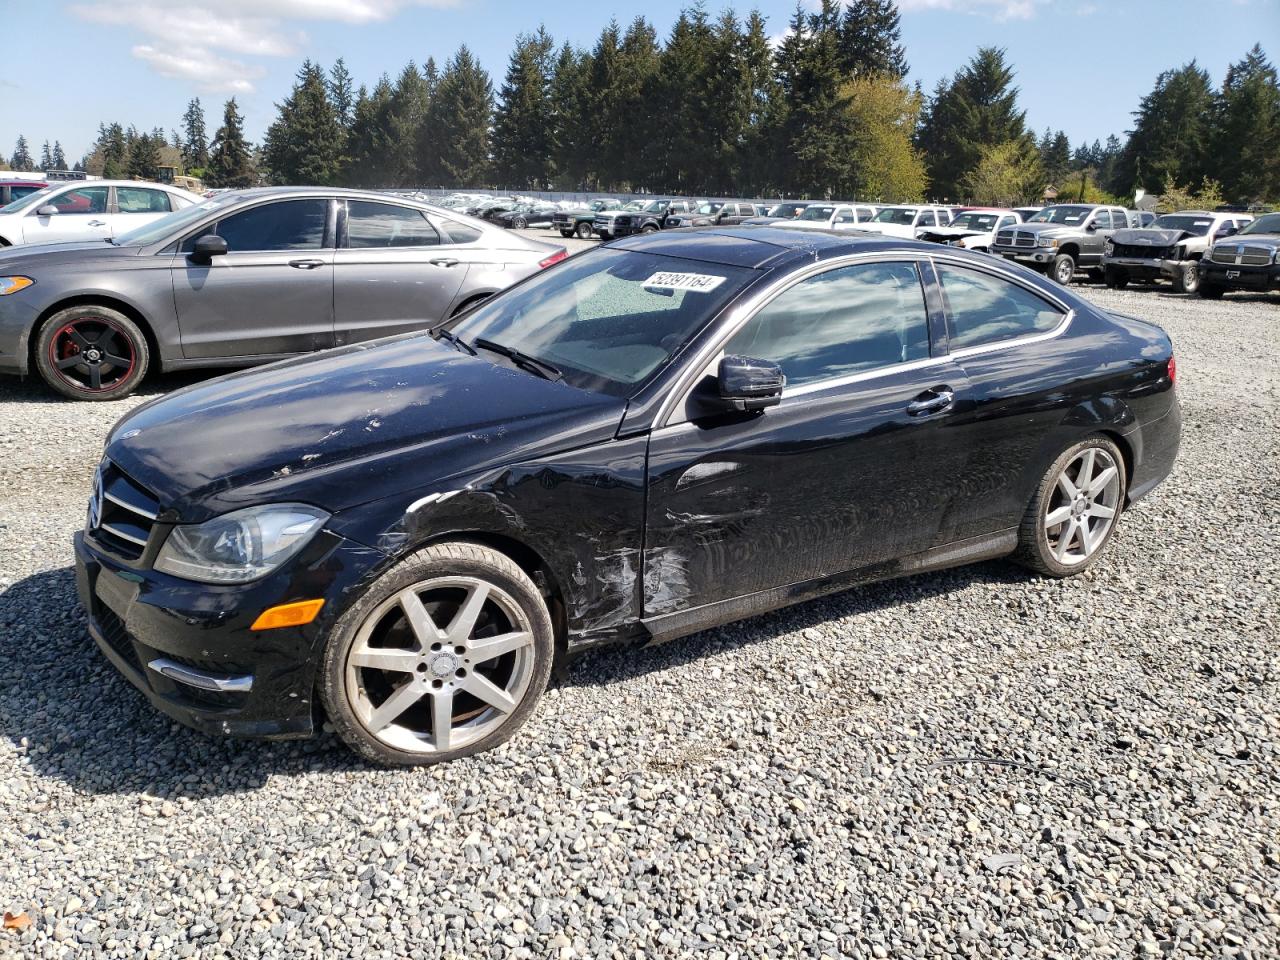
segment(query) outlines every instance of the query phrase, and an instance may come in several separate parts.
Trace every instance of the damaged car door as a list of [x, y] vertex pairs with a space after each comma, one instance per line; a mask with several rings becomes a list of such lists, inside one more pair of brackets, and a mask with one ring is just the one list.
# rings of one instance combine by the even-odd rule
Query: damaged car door
[[[932, 350], [924, 281], [932, 276], [928, 262], [902, 259], [848, 264], [811, 272], [776, 295], [727, 338], [722, 353], [777, 364], [787, 379], [778, 404], [765, 409], [734, 413], [713, 402], [720, 385], [711, 367], [667, 425], [651, 435], [644, 580], [644, 617], [686, 621], [706, 611], [709, 622], [723, 618], [714, 611], [791, 584], [880, 565], [933, 546], [948, 496], [945, 480], [964, 464], [963, 444], [944, 427], [952, 413], [966, 402], [966, 382], [961, 369]], [[646, 624], [660, 636], [663, 626], [646, 618]]]

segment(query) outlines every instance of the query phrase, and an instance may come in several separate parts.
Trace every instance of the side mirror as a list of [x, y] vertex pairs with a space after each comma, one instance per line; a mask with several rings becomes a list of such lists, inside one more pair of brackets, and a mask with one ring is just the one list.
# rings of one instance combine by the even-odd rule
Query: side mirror
[[1095, 222], [1090, 222], [1085, 228], [1087, 232], [1095, 232], [1098, 228], [1098, 224]]
[[770, 361], [730, 355], [722, 358], [718, 368], [718, 382], [720, 399], [728, 409], [744, 412], [762, 410], [780, 403], [786, 379], [779, 365]]
[[1216, 238], [1223, 238], [1234, 235], [1238, 232], [1238, 228], [1231, 226], [1225, 226], [1220, 228], [1215, 235]]
[[45, 204], [36, 209], [36, 215], [40, 217], [47, 217], [59, 214], [59, 208], [52, 204]]
[[225, 239], [216, 235], [208, 234], [198, 238], [189, 257], [193, 262], [208, 265], [214, 257], [228, 254], [228, 246]]

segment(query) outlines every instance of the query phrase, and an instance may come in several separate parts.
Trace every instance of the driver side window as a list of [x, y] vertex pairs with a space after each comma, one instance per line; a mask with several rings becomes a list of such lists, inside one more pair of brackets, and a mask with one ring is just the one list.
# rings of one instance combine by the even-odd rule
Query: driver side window
[[181, 252], [190, 252], [199, 236], [215, 234], [225, 239], [230, 252], [264, 252], [302, 250], [318, 250], [323, 249], [329, 202], [326, 198], [281, 201], [260, 205], [228, 216], [182, 243]]
[[830, 270], [803, 280], [779, 294], [734, 335], [725, 348], [725, 353], [777, 362], [786, 376], [788, 388], [929, 357], [928, 319], [918, 267], [913, 262], [884, 262], [853, 265]]

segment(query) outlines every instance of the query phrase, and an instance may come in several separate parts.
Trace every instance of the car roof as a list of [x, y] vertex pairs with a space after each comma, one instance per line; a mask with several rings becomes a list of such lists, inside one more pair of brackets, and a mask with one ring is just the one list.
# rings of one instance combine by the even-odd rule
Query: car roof
[[816, 230], [794, 230], [766, 225], [649, 233], [611, 242], [608, 247], [756, 269], [780, 266], [794, 260], [804, 259], [819, 260], [850, 253], [905, 248], [934, 250], [936, 246], [872, 235], [857, 237], [846, 234]]

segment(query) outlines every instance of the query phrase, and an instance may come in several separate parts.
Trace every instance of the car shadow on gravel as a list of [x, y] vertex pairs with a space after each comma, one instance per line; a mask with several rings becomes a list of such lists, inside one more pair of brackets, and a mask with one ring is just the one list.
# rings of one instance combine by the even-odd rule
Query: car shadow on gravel
[[[89, 637], [76, 593], [72, 567], [33, 574], [0, 592], [0, 736], [8, 739], [37, 774], [65, 782], [78, 792], [97, 794], [145, 792], [153, 796], [197, 798], [258, 790], [273, 775], [286, 777], [318, 772], [366, 771], [371, 770], [330, 733], [305, 741], [276, 742], [215, 738], [185, 728], [161, 714], [111, 666]], [[909, 608], [917, 602], [962, 590], [972, 583], [1018, 583], [1028, 574], [1005, 562], [993, 562], [863, 586], [666, 643], [642, 648], [599, 651], [573, 661], [558, 685], [563, 688], [608, 686], [663, 671], [837, 620], [892, 607]]]
[[[330, 734], [305, 741], [275, 742], [213, 738], [182, 727], [160, 713], [111, 666], [89, 636], [76, 593], [74, 571], [70, 566], [29, 576], [0, 592], [0, 738], [8, 738], [38, 775], [62, 780], [81, 793], [125, 793], [143, 791], [159, 797], [203, 797], [250, 791], [263, 787], [269, 776], [370, 769]], [[11, 749], [0, 745], [0, 755]]]
[[[37, 375], [21, 376], [0, 376], [0, 403], [44, 405], [64, 404], [73, 405], [82, 401], [73, 401], [58, 394]], [[144, 399], [150, 399], [170, 393], [187, 386], [230, 372], [222, 369], [202, 369], [160, 374], [149, 374], [139, 386], [133, 397]]]

